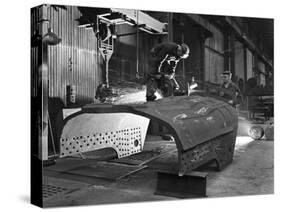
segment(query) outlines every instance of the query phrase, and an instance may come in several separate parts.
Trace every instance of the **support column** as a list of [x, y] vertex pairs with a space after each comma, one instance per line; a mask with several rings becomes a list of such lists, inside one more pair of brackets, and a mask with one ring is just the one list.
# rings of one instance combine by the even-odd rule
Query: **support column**
[[245, 93], [247, 78], [247, 71], [248, 73], [247, 68], [247, 63], [248, 65], [247, 58], [248, 60], [247, 53], [247, 48], [245, 44], [244, 45], [244, 50], [243, 48], [244, 52], [243, 50], [244, 58], [244, 78], [243, 89], [243, 93]]
[[229, 70], [232, 74], [232, 76], [235, 76], [235, 36], [232, 32], [230, 35], [230, 43], [229, 47], [230, 46], [229, 50], [230, 64], [229, 68], [230, 68]]
[[[186, 85], [186, 75], [185, 64], [185, 60], [182, 60], [182, 75], [183, 81]], [[184, 34], [183, 30], [181, 33], [181, 42], [184, 43], [185, 43]]]
[[[39, 54], [40, 60], [41, 65], [39, 67], [39, 75], [41, 75], [41, 79], [40, 79], [42, 84], [40, 94], [41, 92], [42, 97], [41, 114], [40, 113], [41, 119], [40, 127], [41, 129], [41, 135], [39, 135], [39, 158], [44, 161], [44, 160], [48, 160], [48, 48], [47, 44], [42, 42], [41, 46], [41, 50]], [[46, 21], [42, 21], [42, 22], [39, 28], [39, 32], [43, 37], [48, 31], [48, 22]], [[40, 12], [41, 20], [48, 20], [47, 19], [47, 11], [48, 5], [44, 5], [40, 8]]]
[[173, 13], [168, 13], [168, 41], [171, 42], [173, 41]]
[[205, 81], [205, 70], [206, 72], [205, 67], [205, 42], [207, 38], [206, 36], [200, 39], [200, 53], [201, 61], [200, 65], [201, 63], [200, 68], [200, 78], [199, 80]]
[[230, 68], [231, 70], [230, 65], [230, 53], [231, 49], [230, 44], [230, 35], [227, 28], [226, 30], [225, 28], [224, 39], [224, 70], [228, 70], [231, 71]]
[[255, 51], [253, 54], [253, 60], [254, 60], [253, 65], [254, 77], [256, 78], [258, 85], [260, 83], [260, 79], [258, 69], [258, 55]]

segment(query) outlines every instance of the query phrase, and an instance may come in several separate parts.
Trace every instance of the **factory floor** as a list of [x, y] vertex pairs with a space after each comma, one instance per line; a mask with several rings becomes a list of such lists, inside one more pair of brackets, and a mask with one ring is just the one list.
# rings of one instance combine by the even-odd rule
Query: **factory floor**
[[[160, 137], [152, 136], [147, 136], [143, 153], [134, 156], [127, 159], [117, 160], [111, 159], [113, 155], [110, 150], [104, 150], [97, 153], [93, 152], [80, 156], [57, 160], [55, 165], [44, 167], [43, 175], [44, 207], [50, 207], [101, 204], [133, 202], [148, 201], [173, 200], [177, 198], [158, 195], [154, 195], [156, 188], [158, 171], [173, 171], [177, 170], [177, 152], [174, 142], [162, 140]], [[219, 172], [212, 169], [212, 165], [201, 168], [200, 171], [208, 173], [207, 180], [207, 198], [216, 197], [224, 197], [244, 195], [272, 194], [274, 190], [274, 142], [267, 140], [254, 140], [247, 136], [243, 131], [247, 125], [244, 121], [240, 121], [233, 162], [223, 170]]]

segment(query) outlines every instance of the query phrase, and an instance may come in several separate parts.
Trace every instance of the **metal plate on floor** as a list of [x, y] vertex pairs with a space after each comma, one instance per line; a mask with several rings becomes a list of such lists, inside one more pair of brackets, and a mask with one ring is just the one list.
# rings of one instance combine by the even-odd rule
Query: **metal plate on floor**
[[171, 149], [167, 149], [164, 151], [144, 151], [140, 153], [124, 158], [119, 158], [111, 160], [109, 161], [112, 162], [116, 163], [127, 164], [131, 165], [140, 166], [146, 164], [163, 156], [169, 153], [176, 151], [176, 149], [174, 148], [169, 148]]
[[79, 175], [84, 176], [92, 177], [110, 180], [118, 180], [143, 169], [147, 167], [148, 166], [137, 166], [139, 167], [127, 165], [114, 163], [102, 162], [98, 162], [98, 163], [91, 165], [83, 166], [75, 168], [71, 170], [68, 170], [67, 173]]
[[63, 187], [46, 184], [43, 184], [42, 188], [42, 192], [44, 200], [49, 199], [57, 195], [67, 191], [68, 189]]
[[123, 158], [119, 158], [111, 160], [109, 161], [112, 162], [124, 164], [135, 165], [139, 165], [143, 163], [143, 162], [152, 158], [156, 156], [160, 155], [160, 152], [150, 151], [144, 151], [137, 154], [133, 155], [132, 155], [128, 157]]
[[155, 193], [157, 195], [161, 195], [180, 198], [191, 198], [206, 197], [207, 175], [207, 173], [193, 171], [186, 174], [182, 176], [178, 176], [177, 172], [158, 172], [157, 175], [157, 185]]

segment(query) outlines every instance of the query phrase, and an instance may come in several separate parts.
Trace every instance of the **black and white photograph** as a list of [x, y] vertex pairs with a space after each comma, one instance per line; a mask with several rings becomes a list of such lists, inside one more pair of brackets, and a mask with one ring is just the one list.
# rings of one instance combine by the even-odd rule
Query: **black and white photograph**
[[200, 199], [203, 205], [206, 199], [216, 198], [274, 194], [274, 18], [206, 14], [170, 11], [160, 11], [122, 8], [47, 4], [43, 4], [30, 9], [30, 50], [31, 145], [31, 203], [43, 208], [142, 202], [183, 200]]

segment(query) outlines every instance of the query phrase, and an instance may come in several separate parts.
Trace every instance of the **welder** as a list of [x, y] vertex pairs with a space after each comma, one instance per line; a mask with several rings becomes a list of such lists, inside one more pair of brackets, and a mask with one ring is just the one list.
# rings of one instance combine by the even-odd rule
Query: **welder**
[[150, 67], [146, 82], [147, 91], [146, 92], [146, 101], [155, 101], [156, 97], [155, 93], [157, 89], [161, 89], [161, 84], [163, 77], [167, 79], [172, 81], [175, 90], [179, 90], [179, 86], [175, 78], [175, 74], [177, 63], [182, 59], [186, 59], [189, 55], [190, 50], [187, 44], [178, 44], [171, 42], [164, 42], [166, 43], [161, 43], [152, 48], [150, 52], [149, 59], [149, 67]]

